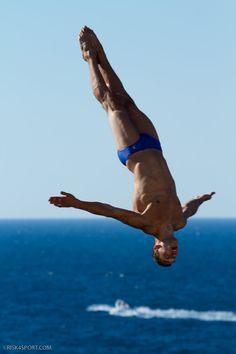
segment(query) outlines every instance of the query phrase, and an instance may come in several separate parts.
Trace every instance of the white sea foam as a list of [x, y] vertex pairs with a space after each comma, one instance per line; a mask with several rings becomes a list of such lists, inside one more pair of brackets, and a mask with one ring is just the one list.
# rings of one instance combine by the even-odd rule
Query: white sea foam
[[143, 306], [131, 308], [129, 305], [122, 300], [118, 300], [115, 302], [115, 306], [111, 306], [104, 304], [94, 304], [88, 307], [86, 311], [102, 311], [114, 316], [129, 317], [136, 317], [146, 319], [156, 318], [173, 319], [193, 319], [205, 321], [221, 321], [236, 322], [236, 313], [232, 312], [224, 311], [200, 311], [181, 309], [152, 309], [148, 307]]

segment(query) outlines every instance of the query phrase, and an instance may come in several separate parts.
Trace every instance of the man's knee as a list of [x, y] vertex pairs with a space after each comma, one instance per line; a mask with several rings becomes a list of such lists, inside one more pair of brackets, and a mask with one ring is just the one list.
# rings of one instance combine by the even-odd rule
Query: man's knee
[[97, 86], [97, 87], [93, 89], [93, 93], [96, 98], [103, 106], [107, 111], [108, 109], [115, 110], [120, 110], [124, 106], [123, 103], [122, 99], [121, 99], [116, 95], [118, 94], [112, 93], [112, 92], [108, 90], [104, 90], [104, 88], [99, 86]]
[[103, 87], [99, 86], [98, 86], [93, 89], [93, 93], [96, 99], [101, 103], [105, 100], [104, 99], [106, 92]]
[[125, 110], [126, 108], [127, 101], [127, 97], [118, 93], [114, 93], [110, 91], [107, 91], [104, 96], [104, 104], [105, 106], [113, 111], [118, 110]]

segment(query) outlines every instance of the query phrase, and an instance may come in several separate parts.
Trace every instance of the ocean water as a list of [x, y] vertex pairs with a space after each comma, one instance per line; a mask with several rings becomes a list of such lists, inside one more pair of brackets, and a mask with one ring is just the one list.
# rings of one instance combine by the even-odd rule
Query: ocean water
[[94, 354], [163, 354], [219, 354], [232, 354], [236, 352], [236, 219], [192, 219], [186, 228], [177, 233], [180, 246], [180, 250], [177, 262], [170, 268], [159, 267], [152, 261], [151, 254], [153, 242], [152, 237], [114, 221], [102, 219], [80, 220], [0, 220], [0, 306], [0, 353], [19, 353], [40, 352]]

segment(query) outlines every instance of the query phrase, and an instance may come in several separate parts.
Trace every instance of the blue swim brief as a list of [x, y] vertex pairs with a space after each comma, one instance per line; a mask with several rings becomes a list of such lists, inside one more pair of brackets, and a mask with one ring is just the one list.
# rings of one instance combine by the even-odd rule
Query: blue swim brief
[[126, 165], [126, 163], [130, 156], [137, 152], [149, 149], [155, 149], [161, 151], [162, 151], [161, 145], [159, 140], [153, 137], [146, 133], [142, 133], [141, 135], [140, 133], [140, 138], [133, 144], [121, 150], [118, 150], [118, 157], [123, 164]]

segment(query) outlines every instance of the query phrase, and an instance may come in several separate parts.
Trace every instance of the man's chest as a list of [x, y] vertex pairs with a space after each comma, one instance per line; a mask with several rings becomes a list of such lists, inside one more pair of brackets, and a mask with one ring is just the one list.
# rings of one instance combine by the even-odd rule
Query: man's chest
[[177, 230], [185, 226], [185, 222], [184, 217], [182, 212], [182, 208], [178, 200], [171, 200], [165, 199], [167, 200], [156, 200], [155, 202], [151, 202], [147, 207], [143, 213], [147, 221], [147, 228], [153, 233], [157, 234], [161, 226], [162, 225], [167, 223], [173, 226], [173, 230]]

